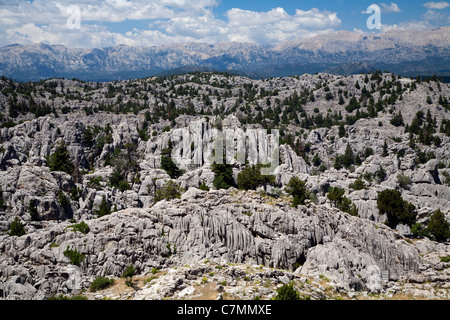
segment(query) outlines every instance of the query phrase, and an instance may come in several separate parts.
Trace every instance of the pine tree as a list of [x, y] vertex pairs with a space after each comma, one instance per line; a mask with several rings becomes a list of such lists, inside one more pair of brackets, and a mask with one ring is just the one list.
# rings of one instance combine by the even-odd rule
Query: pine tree
[[395, 228], [399, 223], [404, 223], [410, 226], [414, 224], [416, 219], [417, 214], [415, 210], [415, 206], [402, 199], [401, 194], [398, 190], [385, 190], [378, 194], [377, 206], [381, 214], [386, 214], [388, 219], [387, 223], [391, 228]]
[[286, 186], [286, 192], [293, 197], [293, 202], [292, 206], [296, 208], [300, 205], [304, 205], [306, 200], [309, 198], [310, 194], [306, 187], [306, 183], [298, 178], [294, 177], [290, 179], [290, 180]]
[[383, 147], [383, 151], [382, 155], [383, 157], [387, 157], [389, 153], [388, 152], [388, 146], [386, 141], [385, 139]]
[[109, 204], [107, 201], [105, 196], [103, 196], [99, 208], [96, 212], [97, 217], [102, 217], [111, 214], [111, 209]]
[[173, 161], [171, 156], [172, 150], [172, 143], [169, 139], [169, 145], [167, 149], [162, 150], [161, 161], [161, 168], [165, 170], [169, 176], [173, 179], [177, 179], [178, 178], [185, 173], [184, 172], [184, 171], [178, 168], [178, 167]]
[[450, 226], [448, 222], [447, 222], [443, 213], [438, 209], [431, 217], [427, 227], [425, 230], [428, 233], [437, 241], [439, 242], [443, 242], [450, 238]]
[[63, 141], [56, 148], [55, 152], [47, 158], [47, 164], [51, 171], [61, 171], [69, 174], [73, 174], [74, 166], [71, 157], [70, 153], [67, 148]]
[[19, 237], [26, 234], [24, 227], [24, 226], [18, 217], [16, 216], [10, 226], [10, 230], [8, 234], [11, 236], [19, 236]]

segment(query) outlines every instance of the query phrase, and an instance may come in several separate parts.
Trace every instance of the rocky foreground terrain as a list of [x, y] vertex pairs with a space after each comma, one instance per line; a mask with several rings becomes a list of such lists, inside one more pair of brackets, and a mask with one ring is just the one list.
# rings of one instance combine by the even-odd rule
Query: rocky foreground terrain
[[[271, 299], [283, 284], [292, 284], [303, 299], [450, 299], [450, 257], [449, 231], [450, 209], [450, 154], [449, 85], [436, 79], [404, 78], [392, 74], [377, 72], [346, 77], [323, 74], [261, 80], [214, 73], [201, 73], [107, 83], [96, 83], [62, 79], [54, 79], [31, 83], [17, 83], [4, 77], [0, 81], [1, 125], [0, 170], [0, 299], [40, 299], [81, 294], [92, 299]], [[240, 152], [250, 156], [249, 145], [270, 154], [271, 128], [280, 130], [279, 162], [270, 178], [263, 180], [250, 169], [259, 162], [249, 156], [247, 164], [237, 161]], [[235, 144], [229, 165], [212, 165], [204, 152], [212, 150], [219, 131], [246, 132], [246, 145]], [[99, 276], [115, 279], [114, 285], [99, 291], [89, 290], [91, 285]], [[180, 133], [200, 140], [184, 140], [180, 147], [173, 138]], [[380, 203], [382, 191], [389, 191], [388, 208]], [[137, 274], [128, 279], [121, 278], [130, 265]], [[268, 129], [267, 136], [250, 129]]]

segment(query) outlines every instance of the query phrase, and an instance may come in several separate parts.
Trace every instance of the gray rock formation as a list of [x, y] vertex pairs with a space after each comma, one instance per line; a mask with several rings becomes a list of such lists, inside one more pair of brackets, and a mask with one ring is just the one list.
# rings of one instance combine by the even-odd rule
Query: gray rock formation
[[[37, 83], [31, 96], [35, 103], [59, 106], [55, 113], [36, 118], [29, 111], [10, 118], [10, 83], [1, 79], [0, 108], [4, 117], [0, 131], [0, 294], [7, 299], [40, 299], [59, 294], [75, 294], [86, 288], [99, 275], [119, 278], [128, 264], [133, 264], [142, 274], [153, 268], [171, 268], [202, 263], [207, 260], [290, 270], [290, 277], [328, 278], [337, 290], [391, 294], [404, 292], [438, 298], [447, 297], [448, 270], [445, 259], [449, 254], [448, 244], [434, 242], [426, 238], [412, 239], [415, 226], [400, 224], [392, 230], [384, 224], [388, 218], [377, 209], [378, 194], [385, 189], [398, 189], [404, 199], [416, 207], [418, 224], [424, 228], [438, 208], [450, 222], [449, 134], [445, 132], [448, 106], [438, 100], [450, 96], [449, 84], [400, 78], [402, 98], [381, 108], [377, 116], [346, 120], [343, 129], [338, 121], [330, 125], [307, 124], [314, 117], [355, 117], [357, 112], [345, 110], [351, 96], [362, 97], [362, 89], [356, 89], [356, 83], [369, 89], [375, 105], [386, 96], [386, 88], [398, 90], [392, 74], [379, 74], [379, 81], [360, 75], [341, 77], [325, 74], [262, 80], [216, 74], [203, 74], [99, 84], [60, 79]], [[214, 190], [214, 173], [210, 165], [210, 156], [222, 131], [232, 143], [227, 157], [235, 178], [245, 166], [240, 157], [252, 164], [271, 154], [276, 135], [261, 129], [272, 128], [274, 111], [279, 105], [281, 118], [279, 160], [274, 171], [275, 184], [263, 186], [252, 192]], [[436, 142], [422, 143], [424, 134], [414, 134], [411, 140], [404, 127], [390, 124], [391, 116], [401, 110], [405, 124], [410, 124], [421, 110], [424, 124], [433, 127]], [[151, 287], [134, 297], [162, 298], [191, 292], [188, 276], [175, 273], [166, 275], [169, 285], [165, 294], [157, 296]], [[294, 177], [304, 180], [311, 195], [304, 205], [292, 209], [284, 187]], [[60, 142], [64, 142], [75, 167], [72, 174], [50, 170], [48, 160]], [[358, 210], [357, 217], [341, 212], [327, 197], [330, 187], [341, 187]], [[185, 171], [174, 180], [160, 165], [169, 141], [173, 141], [172, 161]], [[155, 194], [171, 180], [181, 187], [180, 199], [155, 201]], [[71, 265], [64, 253], [69, 247], [86, 256], [79, 267]], [[348, 145], [353, 150], [353, 164], [335, 169], [336, 158], [345, 154]], [[7, 235], [15, 218], [23, 222], [26, 234], [20, 237]], [[171, 119], [165, 114], [171, 99], [183, 114]], [[82, 221], [89, 225], [90, 233], [75, 232], [71, 226]], [[97, 218], [104, 198], [113, 214]], [[326, 98], [328, 91], [336, 97], [347, 92], [344, 105]], [[17, 88], [17, 104], [29, 103], [21, 89]], [[286, 112], [297, 96], [299, 113]], [[124, 188], [114, 185], [111, 178], [118, 172]], [[441, 289], [434, 293], [425, 287], [428, 280]], [[363, 97], [359, 111], [366, 112], [368, 100]], [[365, 185], [358, 189], [354, 184], [362, 179]], [[387, 271], [391, 280], [386, 282], [382, 276]], [[209, 187], [209, 192], [198, 190], [201, 185]], [[138, 109], [123, 111], [129, 105]], [[409, 281], [415, 285], [403, 287]]]
[[[0, 259], [1, 280], [5, 285], [4, 293], [7, 299], [39, 299], [53, 295], [73, 293], [86, 287], [96, 277], [104, 274], [119, 278], [128, 264], [132, 264], [142, 273], [155, 267], [160, 269], [172, 266], [199, 263], [207, 259], [251, 265], [259, 265], [292, 270], [300, 266], [297, 272], [302, 275], [313, 276], [324, 275], [345, 290], [363, 290], [380, 293], [385, 287], [381, 280], [381, 270], [389, 270], [392, 281], [405, 278], [424, 277], [422, 270], [433, 270], [422, 258], [423, 246], [408, 243], [403, 237], [384, 225], [348, 215], [335, 209], [327, 209], [312, 204], [298, 209], [291, 208], [288, 202], [279, 201], [274, 204], [267, 203], [264, 198], [244, 192], [202, 191], [192, 188], [180, 199], [169, 202], [162, 201], [147, 209], [126, 209], [101, 218], [87, 221], [91, 231], [86, 234], [71, 231], [68, 223], [51, 223], [47, 227], [21, 237], [1, 236]], [[63, 254], [67, 248], [75, 249], [85, 256], [78, 271]], [[428, 242], [427, 252], [434, 251], [448, 254], [450, 247]]]

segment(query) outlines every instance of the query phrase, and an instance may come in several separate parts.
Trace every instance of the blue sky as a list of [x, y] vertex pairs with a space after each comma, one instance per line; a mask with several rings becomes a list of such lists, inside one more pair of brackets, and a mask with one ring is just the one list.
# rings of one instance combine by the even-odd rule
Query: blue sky
[[[384, 32], [394, 29], [404, 29], [423, 30], [450, 25], [450, 5], [448, 1], [403, 0], [380, 2], [357, 0], [290, 1], [286, 0], [131, 0], [20, 0], [14, 1], [0, 0], [0, 45], [39, 43], [60, 44], [72, 47], [103, 47], [119, 45], [160, 45], [174, 43], [197, 42], [213, 43], [230, 41], [249, 42], [264, 45], [276, 44], [281, 41], [298, 39], [341, 30], [347, 30], [361, 33]], [[365, 12], [371, 4], [378, 5], [381, 10], [381, 30], [368, 30], [366, 22], [370, 15]]]

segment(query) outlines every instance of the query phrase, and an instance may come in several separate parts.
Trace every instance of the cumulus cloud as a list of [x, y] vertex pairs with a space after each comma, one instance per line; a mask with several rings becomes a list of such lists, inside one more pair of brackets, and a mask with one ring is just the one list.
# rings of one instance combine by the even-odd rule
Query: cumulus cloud
[[382, 12], [387, 13], [397, 13], [402, 12], [396, 3], [392, 3], [389, 5], [385, 3], [380, 3], [379, 5], [382, 11]]
[[442, 26], [450, 24], [450, 15], [444, 12], [440, 12], [432, 10], [429, 10], [422, 16], [424, 20], [429, 22], [437, 26]]
[[245, 41], [266, 44], [282, 41], [302, 38], [316, 34], [320, 31], [324, 32], [328, 32], [339, 26], [341, 22], [336, 13], [325, 11], [321, 11], [315, 8], [307, 11], [297, 10], [294, 15], [290, 15], [282, 8], [276, 8], [267, 12], [259, 12], [237, 9], [232, 9], [227, 12], [228, 22], [226, 26], [228, 30], [227, 36], [230, 41]]
[[445, 1], [440, 1], [442, 2], [428, 2], [424, 4], [425, 7], [429, 9], [434, 9], [438, 10], [447, 9], [445, 8], [450, 7], [450, 5], [449, 3]]
[[383, 32], [387, 32], [393, 30], [411, 30], [422, 31], [431, 29], [434, 27], [427, 21], [405, 21], [407, 22], [402, 22], [398, 24], [389, 25], [383, 24], [381, 26], [381, 31]]
[[[314, 9], [305, 11], [299, 10], [290, 15], [282, 8], [275, 8], [266, 12], [232, 9], [226, 12], [223, 19], [216, 18], [214, 8], [219, 4], [219, 0], [102, 0], [98, 1], [88, 0], [35, 0], [31, 2], [24, 0], [19, 0], [13, 3], [0, 1], [0, 44], [45, 42], [55, 44], [84, 47], [110, 46], [123, 44], [134, 45], [156, 45], [179, 42], [216, 42], [229, 41], [252, 42], [260, 44], [269, 44], [332, 31], [342, 23], [336, 12]], [[129, 21], [141, 21], [141, 27], [123, 31], [111, 31], [103, 25], [113, 23], [129, 23]], [[71, 30], [66, 23], [72, 13], [67, 10], [72, 6], [79, 8], [81, 24], [79, 29]]]

